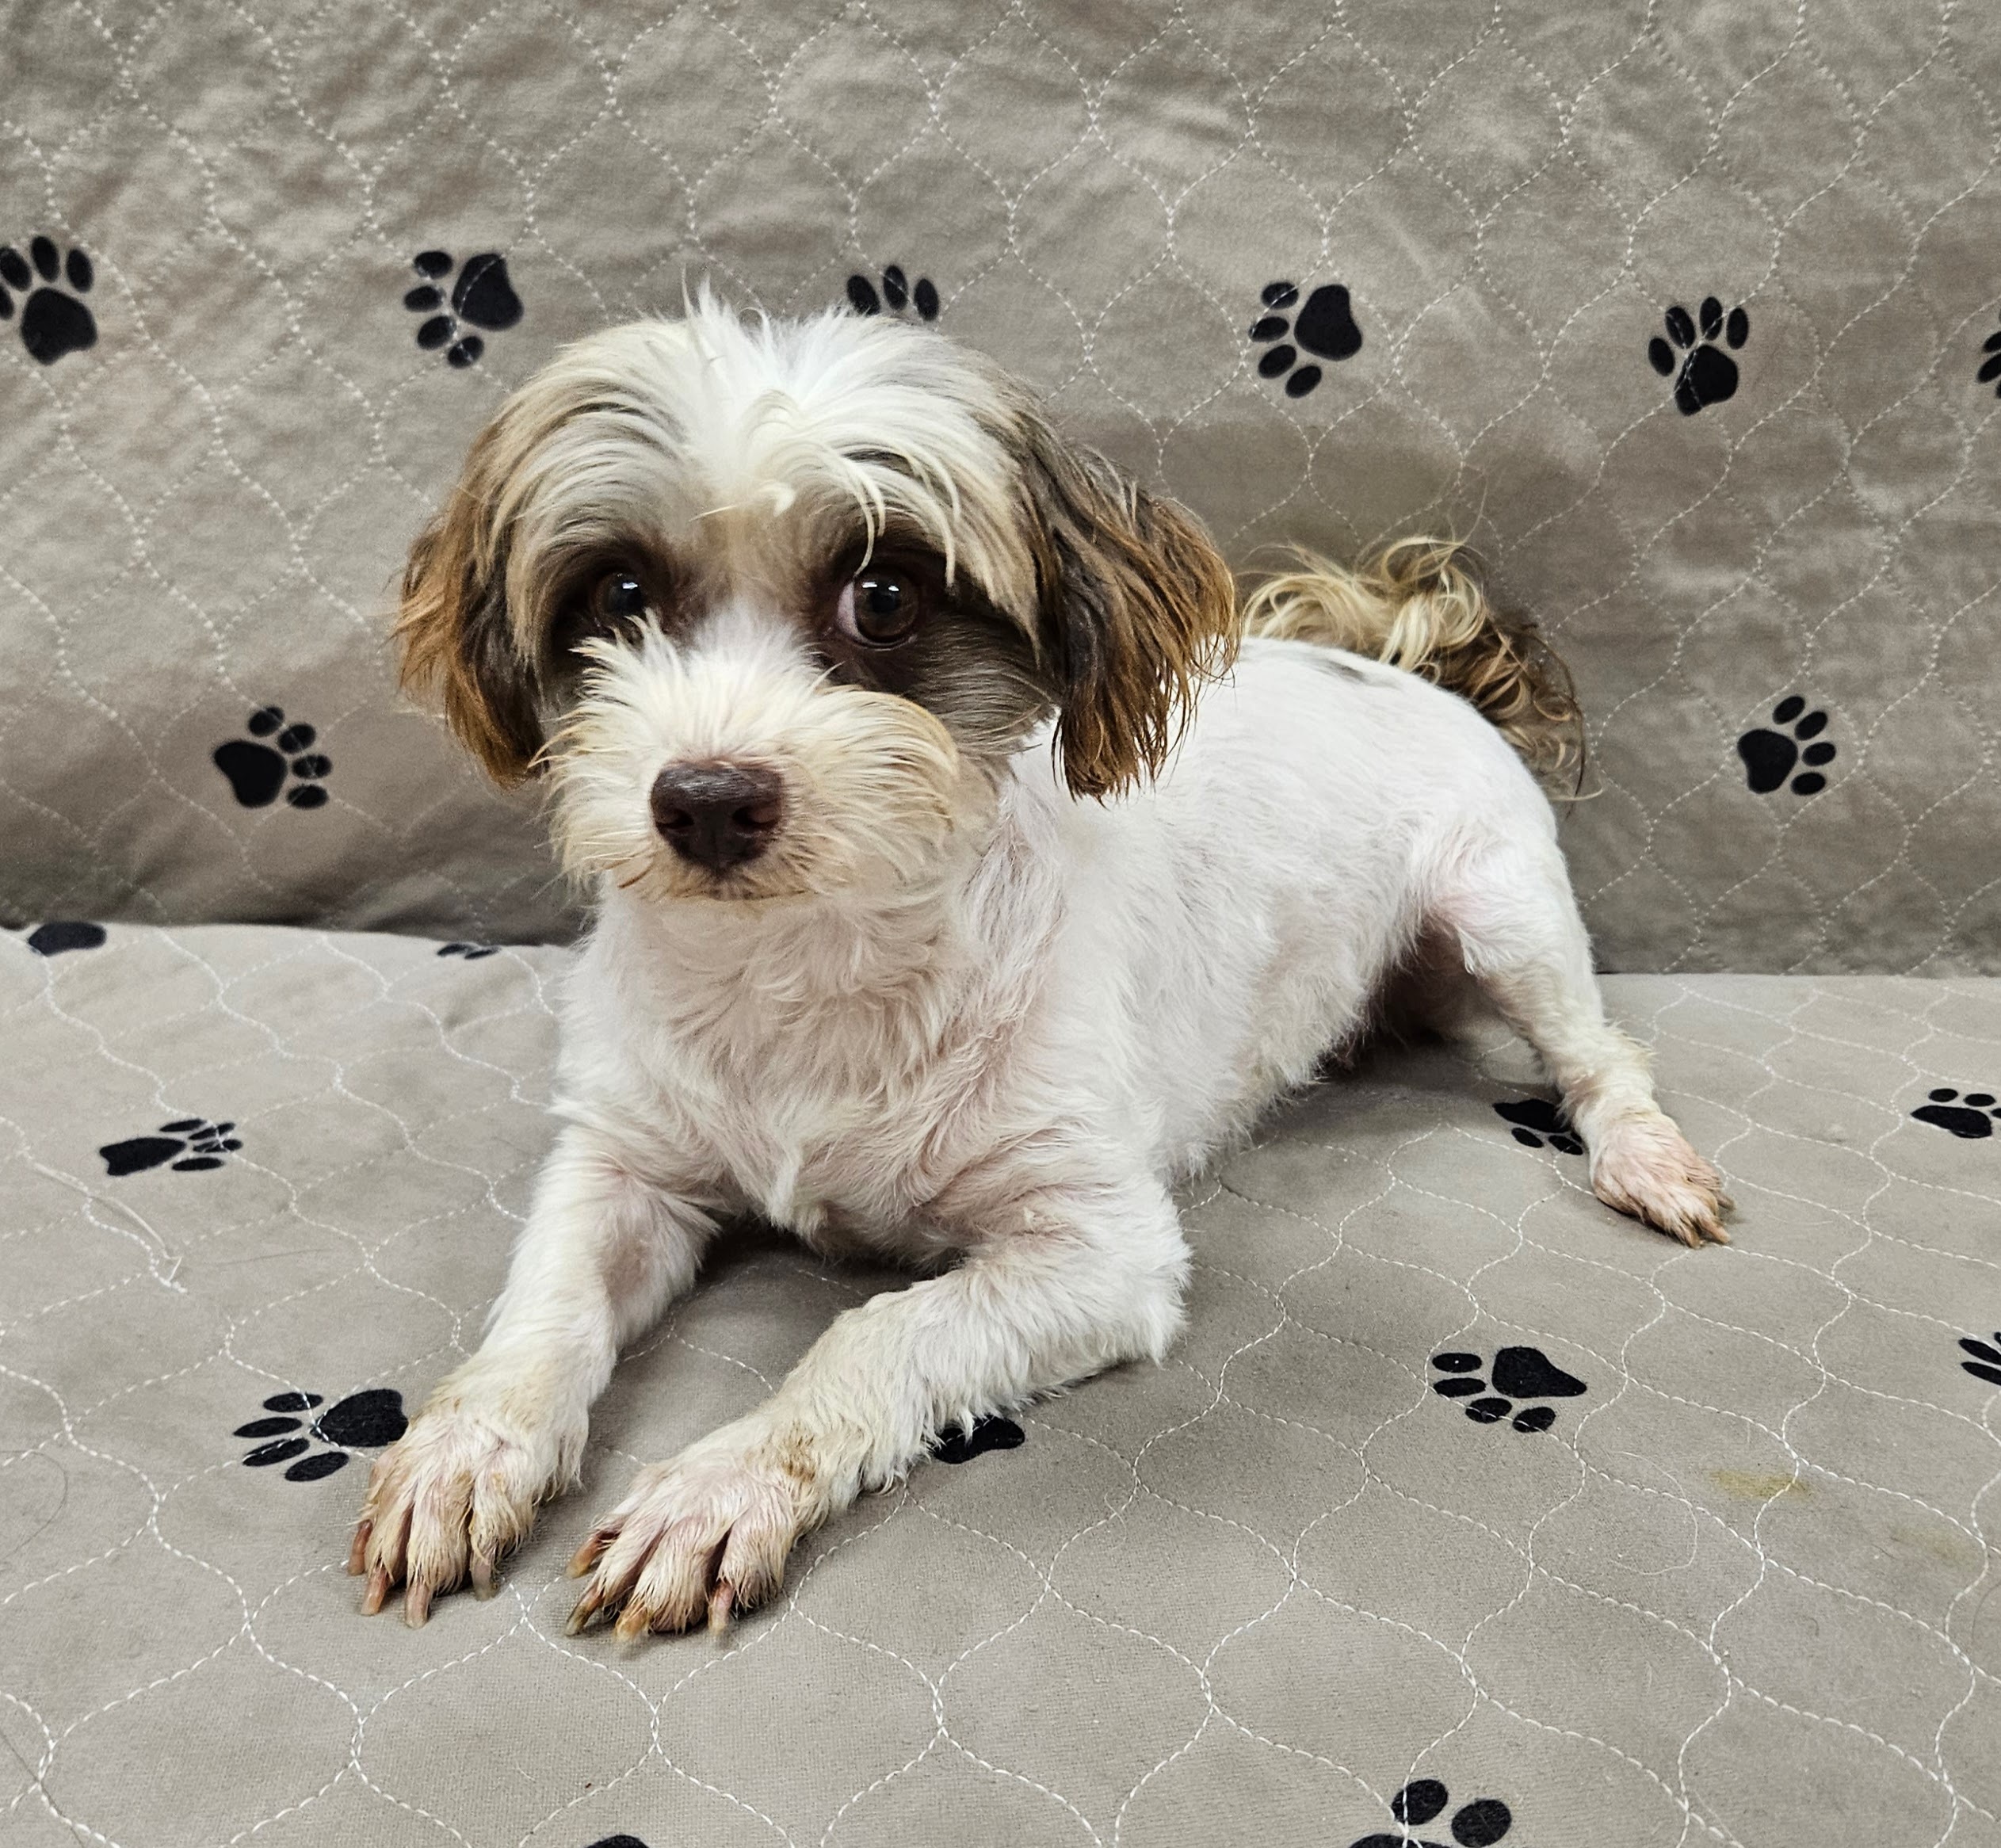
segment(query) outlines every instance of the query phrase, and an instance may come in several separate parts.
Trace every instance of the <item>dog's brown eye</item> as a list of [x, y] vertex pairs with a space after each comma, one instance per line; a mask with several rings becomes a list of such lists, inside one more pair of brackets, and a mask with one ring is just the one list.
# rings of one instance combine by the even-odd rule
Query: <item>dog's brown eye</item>
[[644, 615], [648, 603], [645, 589], [636, 577], [624, 571], [613, 571], [598, 581], [591, 596], [592, 614], [602, 622], [611, 623], [636, 619]]
[[837, 625], [850, 638], [870, 646], [890, 646], [904, 640], [913, 631], [923, 613], [921, 589], [908, 575], [890, 569], [870, 567], [861, 571], [843, 588], [836, 613]]

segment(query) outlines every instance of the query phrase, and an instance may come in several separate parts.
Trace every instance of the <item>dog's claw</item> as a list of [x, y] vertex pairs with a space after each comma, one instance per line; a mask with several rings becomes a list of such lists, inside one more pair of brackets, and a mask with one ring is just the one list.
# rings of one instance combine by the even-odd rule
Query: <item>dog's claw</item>
[[365, 1554], [372, 1526], [372, 1521], [365, 1518], [358, 1522], [351, 1546], [346, 1570], [350, 1575], [360, 1575], [365, 1569]]
[[491, 1553], [478, 1553], [474, 1556], [471, 1568], [471, 1583], [475, 1597], [488, 1600], [495, 1595], [498, 1589], [495, 1562]]
[[587, 1628], [602, 1604], [601, 1591], [594, 1586], [586, 1590], [576, 1603], [566, 1625], [566, 1633], [572, 1636], [579, 1635]]
[[361, 1608], [365, 1614], [373, 1615], [381, 1609], [389, 1594], [391, 1585], [389, 1574], [385, 1568], [378, 1566], [370, 1573]]
[[581, 1578], [590, 1572], [616, 1536], [617, 1529], [600, 1528], [589, 1535], [569, 1562], [567, 1570], [569, 1577]]
[[616, 1633], [621, 1641], [630, 1641], [646, 1633], [650, 1627], [647, 1614], [643, 1607], [636, 1602], [628, 1602], [621, 1612], [615, 1625]]
[[735, 1598], [735, 1587], [725, 1580], [718, 1583], [709, 1598], [708, 1609], [708, 1627], [712, 1635], [722, 1635], [730, 1628]]
[[413, 1578], [409, 1583], [405, 1602], [405, 1622], [411, 1628], [421, 1628], [427, 1622], [433, 1594], [432, 1587], [427, 1580], [420, 1576]]

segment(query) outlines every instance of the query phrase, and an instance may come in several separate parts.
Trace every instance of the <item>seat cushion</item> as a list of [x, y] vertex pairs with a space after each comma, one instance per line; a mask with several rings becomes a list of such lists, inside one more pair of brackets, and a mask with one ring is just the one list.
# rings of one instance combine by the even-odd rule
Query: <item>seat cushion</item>
[[1164, 1365], [1124, 1368], [975, 1432], [808, 1541], [778, 1600], [719, 1641], [566, 1639], [567, 1555], [632, 1471], [758, 1401], [832, 1315], [899, 1277], [828, 1263], [753, 1228], [728, 1239], [694, 1295], [634, 1347], [599, 1410], [581, 1491], [552, 1507], [491, 1602], [445, 1599], [423, 1632], [361, 1616], [342, 1557], [369, 1462], [481, 1329], [544, 1149], [562, 953], [245, 926], [0, 939], [6, 1218], [0, 1251], [0, 1841], [166, 1844], [859, 1843], [1242, 1843], [1486, 1842], [1846, 1844], [2001, 1842], [2001, 1626], [1991, 1602], [2001, 1426], [2001, 981], [1629, 976], [1606, 983], [1615, 1014], [1654, 1048], [1667, 1105], [1725, 1170], [1739, 1208], [1731, 1248], [1686, 1252], [1599, 1206], [1568, 1132], [1518, 1045], [1384, 1050], [1309, 1091], [1186, 1195], [1195, 1268], [1189, 1328]]

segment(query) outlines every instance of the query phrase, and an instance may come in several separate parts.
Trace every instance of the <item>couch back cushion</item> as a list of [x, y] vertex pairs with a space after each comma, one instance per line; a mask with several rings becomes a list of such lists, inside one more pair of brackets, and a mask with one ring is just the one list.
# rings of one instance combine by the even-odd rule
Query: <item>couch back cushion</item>
[[1341, 10], [1055, 2], [698, 6], [251, 5], [22, 13], [10, 26], [0, 338], [0, 916], [309, 920], [511, 939], [572, 927], [530, 800], [491, 793], [433, 720], [399, 702], [384, 620], [407, 541], [503, 395], [566, 340], [619, 319], [674, 310], [701, 278], [746, 310], [900, 313], [986, 349], [1039, 387], [1067, 426], [1196, 508], [1243, 567], [1294, 540], [1343, 556], [1412, 528], [1469, 537], [1570, 660], [1591, 719], [1595, 795], [1568, 812], [1564, 837], [1602, 959], [1613, 968], [1991, 969], [2001, 964], [2001, 651], [1995, 649], [2001, 32], [1987, 9], [1584, 6], [1546, 0], [1360, 0]]

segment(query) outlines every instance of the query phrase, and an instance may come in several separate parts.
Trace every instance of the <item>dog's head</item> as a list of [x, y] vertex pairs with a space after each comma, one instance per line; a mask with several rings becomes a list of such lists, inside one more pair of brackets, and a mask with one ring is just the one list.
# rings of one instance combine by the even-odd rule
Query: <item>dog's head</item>
[[549, 766], [556, 778], [558, 831], [569, 865], [658, 897], [765, 898], [921, 881], [957, 831], [988, 808], [1002, 765], [1052, 715], [1064, 777], [1078, 794], [1106, 796], [1160, 769], [1200, 680], [1226, 661], [1235, 632], [1232, 582], [1193, 520], [1062, 441], [1022, 393], [988, 364], [926, 329], [838, 314], [804, 323], [746, 324], [705, 299], [682, 320], [629, 324], [579, 342], [520, 390], [477, 440], [451, 500], [415, 543], [397, 625], [406, 682], [440, 697], [457, 735], [506, 784]]

